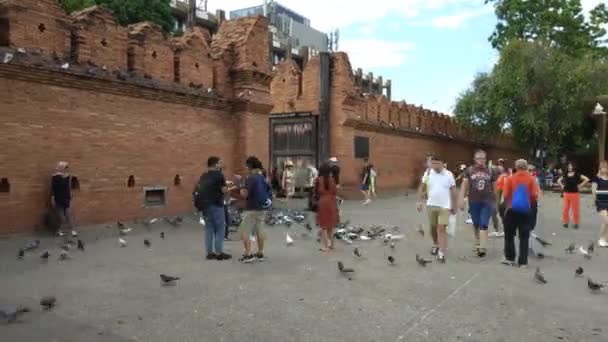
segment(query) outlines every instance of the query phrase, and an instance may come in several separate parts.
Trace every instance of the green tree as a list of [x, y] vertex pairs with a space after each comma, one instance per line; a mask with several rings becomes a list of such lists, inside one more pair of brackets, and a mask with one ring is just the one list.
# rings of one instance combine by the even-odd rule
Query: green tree
[[498, 22], [489, 40], [494, 48], [501, 49], [505, 47], [508, 42], [513, 40], [536, 41], [544, 42], [549, 46], [561, 49], [572, 55], [581, 55], [590, 49], [603, 54], [608, 53], [608, 49], [601, 46], [603, 37], [605, 37], [607, 32], [603, 25], [608, 23], [608, 10], [605, 4], [600, 4], [590, 12], [589, 20], [586, 20], [580, 0], [486, 0], [486, 3], [493, 3]]
[[573, 150], [588, 143], [592, 137], [589, 128], [593, 126], [593, 120], [587, 112], [585, 100], [608, 91], [608, 60], [589, 53], [583, 56], [574, 57], [543, 43], [511, 41], [501, 50], [499, 61], [491, 73], [478, 75], [470, 88], [459, 97], [455, 109], [456, 117], [463, 125], [476, 127], [487, 135], [491, 135], [501, 131], [509, 131], [522, 147], [535, 147], [544, 146], [554, 153], [564, 150]]
[[105, 6], [114, 12], [114, 16], [118, 23], [125, 26], [131, 24], [144, 21], [151, 21], [161, 26], [165, 32], [173, 32], [175, 21], [170, 4], [170, 0], [61, 0], [61, 4], [68, 13], [86, 8], [96, 4]]

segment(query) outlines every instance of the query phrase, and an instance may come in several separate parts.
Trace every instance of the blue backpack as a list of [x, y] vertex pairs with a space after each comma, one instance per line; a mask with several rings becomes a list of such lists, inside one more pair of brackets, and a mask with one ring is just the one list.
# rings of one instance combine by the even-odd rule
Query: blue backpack
[[255, 183], [254, 202], [262, 209], [269, 209], [272, 205], [272, 194], [271, 189], [263, 175], [257, 175], [255, 178]]
[[511, 205], [511, 210], [518, 213], [526, 214], [530, 212], [531, 206], [529, 194], [527, 184], [519, 184], [515, 189], [513, 193]]

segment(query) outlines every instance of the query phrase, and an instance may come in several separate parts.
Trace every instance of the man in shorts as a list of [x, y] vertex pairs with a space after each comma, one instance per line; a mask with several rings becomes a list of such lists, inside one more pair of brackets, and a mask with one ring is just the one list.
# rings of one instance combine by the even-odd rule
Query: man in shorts
[[470, 167], [465, 171], [461, 188], [459, 206], [461, 210], [464, 210], [464, 199], [468, 192], [469, 202], [469, 210], [473, 223], [476, 244], [475, 248], [477, 255], [481, 258], [485, 257], [487, 252], [488, 228], [491, 216], [496, 207], [496, 202], [495, 187], [498, 176], [495, 170], [487, 166], [487, 155], [485, 151], [481, 150], [477, 150], [474, 155], [474, 165]]
[[437, 157], [431, 158], [431, 167], [429, 172], [425, 172], [422, 178], [418, 193], [417, 211], [421, 213], [423, 204], [422, 201], [425, 193], [427, 199], [426, 203], [429, 219], [433, 244], [431, 251], [432, 255], [437, 256], [438, 261], [444, 263], [445, 261], [447, 249], [447, 235], [446, 228], [448, 224], [450, 215], [455, 213], [455, 206], [457, 202], [456, 183], [453, 174], [444, 167], [444, 163]]

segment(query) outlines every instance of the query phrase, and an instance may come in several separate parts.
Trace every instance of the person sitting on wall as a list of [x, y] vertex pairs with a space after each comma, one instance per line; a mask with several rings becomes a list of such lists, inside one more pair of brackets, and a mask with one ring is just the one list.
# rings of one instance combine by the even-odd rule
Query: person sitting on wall
[[69, 167], [68, 162], [60, 161], [57, 165], [55, 171], [52, 176], [51, 183], [51, 194], [50, 201], [51, 207], [57, 217], [59, 217], [61, 222], [56, 233], [60, 236], [65, 236], [63, 229], [70, 229], [73, 237], [77, 236], [78, 234], [74, 229], [74, 223], [73, 214], [71, 208], [71, 201], [72, 197], [71, 186], [72, 178], [68, 171]]

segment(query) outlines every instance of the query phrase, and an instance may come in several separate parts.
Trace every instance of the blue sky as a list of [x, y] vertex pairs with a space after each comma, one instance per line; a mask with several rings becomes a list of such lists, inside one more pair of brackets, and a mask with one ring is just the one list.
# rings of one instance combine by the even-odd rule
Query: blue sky
[[[403, 100], [451, 115], [457, 95], [468, 87], [477, 72], [490, 71], [497, 58], [497, 54], [491, 47], [487, 39], [493, 30], [496, 21], [492, 6], [484, 4], [484, 0], [376, 0], [372, 1], [356, 0], [283, 0], [278, 2], [311, 19], [311, 26], [325, 32], [339, 28], [341, 35], [339, 49], [349, 54], [353, 68], [361, 67], [363, 71], [392, 80], [392, 100]], [[219, 8], [227, 11], [261, 4], [264, 0], [209, 0], [209, 11]], [[604, 0], [581, 0], [587, 10]]]

